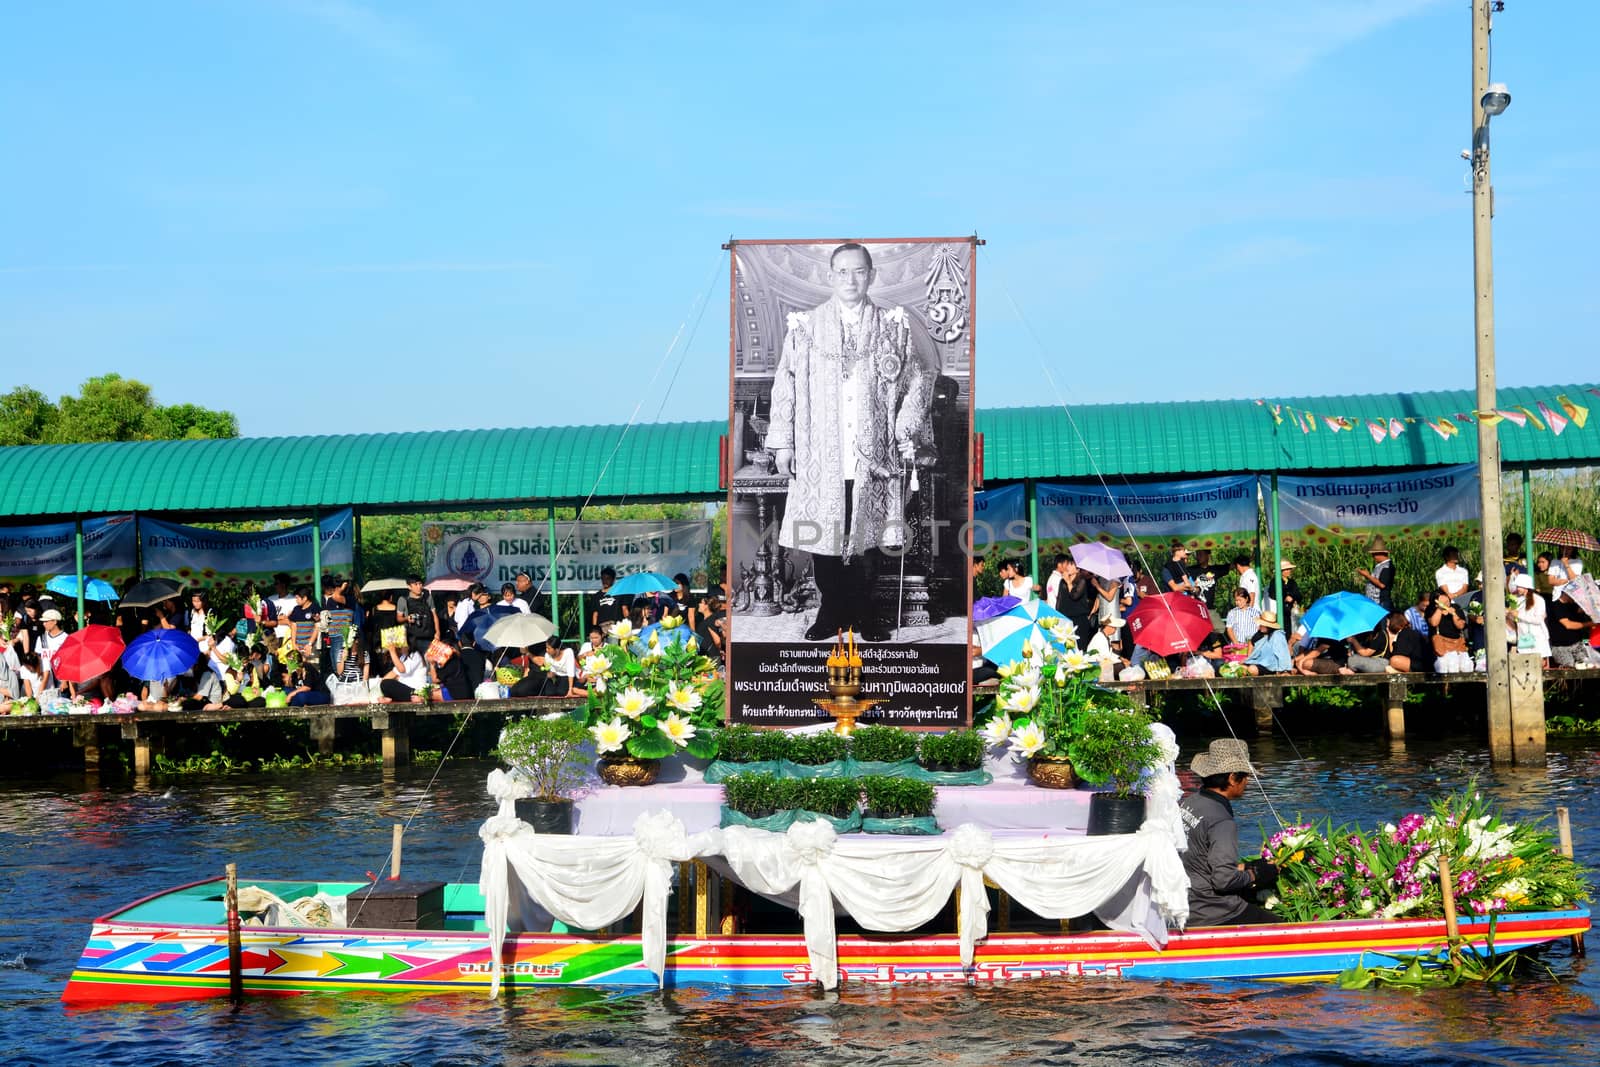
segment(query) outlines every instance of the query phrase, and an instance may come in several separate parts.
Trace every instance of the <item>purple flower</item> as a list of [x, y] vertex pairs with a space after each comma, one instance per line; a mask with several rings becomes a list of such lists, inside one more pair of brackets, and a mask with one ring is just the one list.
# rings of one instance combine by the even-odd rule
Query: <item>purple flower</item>
[[1462, 872], [1457, 879], [1456, 890], [1458, 894], [1464, 895], [1469, 893], [1477, 886], [1479, 879], [1477, 872], [1470, 869]]

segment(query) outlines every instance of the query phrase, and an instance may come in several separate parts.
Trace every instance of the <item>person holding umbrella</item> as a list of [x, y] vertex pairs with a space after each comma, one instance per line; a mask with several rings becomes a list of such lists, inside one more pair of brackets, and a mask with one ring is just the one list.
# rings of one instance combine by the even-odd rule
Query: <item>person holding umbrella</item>
[[1562, 668], [1585, 668], [1600, 667], [1600, 652], [1590, 645], [1591, 620], [1574, 597], [1575, 588], [1579, 583], [1575, 581], [1558, 587], [1547, 613], [1548, 638], [1551, 651], [1551, 665]]

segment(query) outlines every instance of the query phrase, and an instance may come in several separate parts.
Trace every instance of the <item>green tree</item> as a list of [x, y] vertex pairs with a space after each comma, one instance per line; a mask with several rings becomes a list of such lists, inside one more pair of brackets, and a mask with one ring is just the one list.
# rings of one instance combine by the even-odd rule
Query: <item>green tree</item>
[[112, 373], [87, 379], [76, 396], [66, 394], [53, 404], [43, 393], [29, 386], [19, 386], [0, 397], [0, 445], [62, 444], [67, 443], [238, 437], [238, 419], [230, 412], [207, 409], [194, 404], [160, 405], [147, 384]]

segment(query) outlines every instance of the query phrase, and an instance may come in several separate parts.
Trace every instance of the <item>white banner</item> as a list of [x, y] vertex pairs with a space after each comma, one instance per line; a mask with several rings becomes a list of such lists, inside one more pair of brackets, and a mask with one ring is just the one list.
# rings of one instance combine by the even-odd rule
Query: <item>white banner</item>
[[1443, 542], [1465, 538], [1476, 531], [1479, 518], [1479, 486], [1476, 466], [1466, 465], [1376, 474], [1344, 474], [1327, 477], [1278, 477], [1278, 499], [1283, 544], [1292, 547], [1331, 539], [1358, 540], [1379, 532], [1397, 538], [1433, 538]]
[[[694, 586], [702, 586], [711, 537], [710, 521], [580, 521], [554, 523], [555, 587], [561, 592], [598, 588], [602, 567], [611, 566], [619, 576], [650, 570], [671, 577], [679, 572], [689, 575]], [[493, 590], [526, 571], [536, 587], [548, 589], [552, 557], [551, 528], [547, 522], [507, 523], [428, 522], [422, 525], [424, 563], [428, 580], [453, 576], [483, 583]]]

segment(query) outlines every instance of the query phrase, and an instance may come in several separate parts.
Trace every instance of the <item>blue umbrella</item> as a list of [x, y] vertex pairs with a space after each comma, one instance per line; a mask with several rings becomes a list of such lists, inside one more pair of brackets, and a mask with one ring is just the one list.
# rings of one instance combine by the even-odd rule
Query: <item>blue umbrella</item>
[[[984, 657], [997, 664], [1004, 664], [1024, 658], [1023, 645], [1028, 645], [1036, 656], [1046, 643], [1051, 645], [1059, 652], [1065, 652], [1068, 647], [1064, 639], [1067, 621], [1060, 612], [1036, 598], [1019, 604], [1003, 614], [985, 621], [976, 628]], [[1086, 645], [1092, 634], [1077, 634], [1076, 641], [1079, 646]], [[1052, 620], [1046, 625], [1040, 625], [1041, 620]]]
[[479, 649], [488, 652], [495, 652], [499, 647], [486, 639], [487, 630], [497, 621], [505, 616], [520, 614], [517, 608], [502, 601], [475, 612], [464, 622], [459, 631], [459, 636], [462, 643], [472, 642]]
[[979, 623], [1005, 614], [1021, 602], [1018, 598], [1010, 596], [983, 597], [973, 604], [972, 615], [972, 623]]
[[1338, 640], [1373, 631], [1388, 614], [1387, 609], [1362, 595], [1347, 590], [1322, 597], [1308, 609], [1302, 621], [1307, 633], [1313, 637]]
[[614, 582], [607, 592], [613, 595], [628, 595], [639, 596], [663, 592], [673, 592], [677, 586], [671, 579], [656, 572], [644, 571], [627, 575]]
[[[99, 601], [112, 601], [118, 599], [118, 595], [114, 587], [106, 581], [95, 578], [87, 578], [83, 595], [85, 599]], [[46, 585], [46, 590], [68, 597], [78, 597], [78, 576], [62, 574], [53, 578]]]
[[181, 630], [155, 629], [142, 634], [126, 647], [121, 657], [124, 669], [133, 677], [145, 681], [177, 677], [190, 669], [199, 657], [199, 644], [190, 636]]

